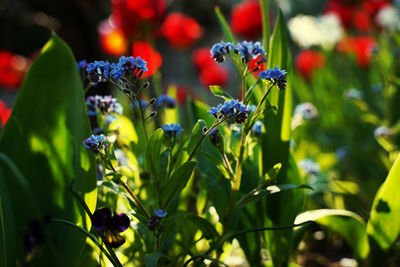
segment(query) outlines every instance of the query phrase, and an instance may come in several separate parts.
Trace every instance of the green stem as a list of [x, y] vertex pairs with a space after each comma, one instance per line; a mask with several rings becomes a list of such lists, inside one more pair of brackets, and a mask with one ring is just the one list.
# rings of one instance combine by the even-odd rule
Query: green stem
[[[114, 266], [120, 266], [122, 267], [122, 265], [112, 250], [108, 251], [100, 244], [96, 238], [85, 229], [82, 228], [69, 221], [61, 219], [51, 219], [50, 222], [57, 223], [62, 223], [70, 226], [78, 230], [84, 234], [91, 239], [96, 246], [103, 252]], [[112, 251], [114, 255], [114, 256], [111, 255], [111, 252]]]
[[[124, 188], [128, 193], [138, 207], [146, 217], [148, 220], [150, 217], [150, 216], [145, 209], [138, 198], [137, 198], [133, 192], [125, 182], [120, 179], [119, 178], [118, 183], [124, 187]], [[110, 167], [111, 167], [112, 171], [116, 173], [117, 172], [113, 166], [110, 160], [107, 159]]]
[[222, 157], [224, 162], [225, 167], [228, 172], [230, 176], [231, 181], [235, 180], [234, 179], [234, 173], [230, 163], [229, 162], [228, 157], [227, 159], [226, 153], [222, 153]]

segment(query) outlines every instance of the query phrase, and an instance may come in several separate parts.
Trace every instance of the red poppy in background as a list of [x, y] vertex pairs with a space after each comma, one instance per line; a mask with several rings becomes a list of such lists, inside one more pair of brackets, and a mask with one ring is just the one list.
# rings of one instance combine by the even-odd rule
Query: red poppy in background
[[207, 87], [211, 85], [215, 85], [224, 86], [227, 82], [229, 78], [229, 74], [228, 70], [224, 67], [216, 64], [213, 64], [206, 67], [201, 70], [199, 76], [200, 83]]
[[224, 86], [227, 82], [229, 78], [229, 73], [227, 69], [221, 65], [216, 63], [211, 57], [209, 48], [200, 48], [193, 51], [192, 56], [192, 62], [196, 71], [199, 73], [199, 79], [201, 84], [207, 87], [211, 85], [215, 85]]
[[201, 37], [204, 34], [202, 29], [195, 19], [180, 13], [172, 13], [167, 16], [161, 28], [161, 33], [166, 39], [171, 46], [176, 49], [184, 49], [192, 47]]
[[192, 54], [192, 61], [196, 71], [200, 71], [204, 68], [212, 64], [216, 64], [210, 54], [210, 49], [208, 48], [201, 48], [194, 50]]
[[127, 52], [128, 45], [123, 32], [121, 29], [114, 26], [108, 18], [100, 24], [99, 27], [100, 42], [103, 50], [110, 55], [118, 57], [123, 55]]
[[7, 107], [4, 101], [0, 100], [0, 120], [2, 125], [4, 126], [6, 123], [11, 113], [12, 109]]
[[297, 69], [304, 78], [309, 79], [310, 79], [315, 69], [320, 68], [322, 68], [325, 64], [325, 58], [323, 54], [317, 51], [309, 50], [303, 50], [303, 51], [299, 53], [296, 59], [296, 67]]
[[364, 68], [369, 65], [371, 58], [371, 54], [373, 49], [377, 44], [376, 40], [370, 37], [360, 36], [362, 37], [351, 37], [344, 39], [337, 44], [337, 48], [339, 52], [355, 54], [357, 65]]
[[259, 1], [255, 0], [249, 0], [241, 3], [237, 5], [232, 9], [231, 16], [231, 27], [234, 33], [242, 36], [248, 39], [254, 39], [261, 35], [262, 31], [262, 21], [261, 10], [260, 6]]
[[160, 54], [160, 53], [153, 49], [153, 48], [149, 43], [145, 42], [135, 42], [132, 46], [132, 56], [137, 57], [139, 56], [147, 62], [147, 65], [148, 71], [144, 72], [142, 77], [149, 77], [153, 75], [160, 67], [162, 64], [162, 58]]
[[158, 25], [160, 25], [166, 13], [166, 4], [165, 0], [111, 0], [112, 6], [112, 13], [111, 17], [113, 22], [118, 28], [122, 29], [127, 39], [135, 38], [142, 39], [143, 35], [154, 32]]
[[21, 83], [28, 68], [29, 64], [29, 60], [24, 57], [17, 55], [5, 50], [0, 50], [0, 86], [10, 90], [16, 89]]
[[325, 9], [325, 13], [334, 13], [339, 17], [342, 24], [345, 28], [349, 28], [353, 26], [363, 33], [370, 30], [375, 23], [375, 17], [379, 10], [390, 4], [390, 0], [364, 0], [352, 1], [334, 0], [330, 0], [327, 4]]

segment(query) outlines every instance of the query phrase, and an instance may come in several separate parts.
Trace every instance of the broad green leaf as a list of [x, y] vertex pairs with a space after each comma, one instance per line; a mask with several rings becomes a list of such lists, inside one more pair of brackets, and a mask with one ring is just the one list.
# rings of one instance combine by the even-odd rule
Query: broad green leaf
[[324, 209], [308, 211], [301, 214], [296, 217], [295, 224], [302, 223], [308, 221], [313, 221], [342, 236], [353, 250], [357, 257], [361, 259], [365, 259], [369, 253], [369, 249], [368, 240], [366, 232], [366, 225], [364, 221], [361, 217], [354, 213], [346, 210]]
[[[203, 135], [203, 129], [206, 125], [206, 123], [202, 119], [198, 120], [194, 127], [192, 131], [190, 140], [187, 147], [187, 151], [188, 155], [192, 154], [198, 143], [202, 137]], [[198, 147], [196, 153], [200, 152], [200, 147]]]
[[219, 22], [225, 38], [227, 42], [235, 42], [233, 34], [230, 28], [228, 23], [223, 15], [220, 10], [219, 7], [215, 7], [215, 12], [217, 16]]
[[3, 172], [0, 167], [0, 267], [14, 266], [16, 262], [16, 236], [15, 227], [14, 216], [8, 190]]
[[251, 202], [256, 201], [269, 195], [275, 194], [286, 190], [299, 189], [312, 189], [311, 187], [307, 185], [289, 184], [284, 184], [280, 185], [273, 185], [269, 186], [265, 189], [258, 190], [254, 192], [251, 196], [244, 198], [240, 199], [237, 203], [238, 208], [246, 205]]
[[367, 225], [367, 232], [369, 236], [375, 240], [384, 251], [388, 250], [397, 239], [400, 232], [400, 219], [399, 215], [400, 211], [400, 199], [398, 196], [398, 189], [400, 185], [400, 156], [398, 156], [391, 169], [385, 181], [381, 186], [375, 196], [371, 211], [370, 218]]
[[164, 266], [166, 265], [161, 265], [163, 260], [167, 260], [168, 259], [167, 256], [161, 253], [157, 252], [149, 254], [148, 253], [145, 257], [145, 263], [146, 267], [153, 267]]
[[[91, 210], [95, 208], [97, 192], [96, 187], [96, 164], [93, 155], [82, 146], [82, 141], [90, 136], [91, 132], [85, 106], [83, 90], [75, 61], [69, 48], [60, 38], [53, 34], [39, 55], [32, 64], [27, 74], [16, 101], [11, 115], [0, 137], [0, 151], [8, 156], [16, 165], [27, 181], [31, 193], [36, 200], [40, 209], [40, 216], [49, 215], [53, 218], [63, 218], [83, 227], [89, 230], [90, 220], [69, 190], [70, 181], [75, 180], [74, 190], [80, 193]], [[84, 240], [80, 234], [71, 229], [61, 225], [52, 225], [51, 229], [54, 240], [57, 244], [57, 251], [45, 251], [33, 259], [32, 266], [41, 266], [45, 263], [60, 266], [73, 266], [77, 260], [84, 244]], [[16, 232], [21, 233], [28, 227], [31, 220], [38, 219], [33, 210], [27, 208], [28, 198], [21, 193], [21, 187], [14, 175], [8, 169], [3, 168], [5, 179], [13, 208]], [[22, 235], [17, 235], [17, 255], [24, 256]]]
[[233, 99], [233, 97], [228, 94], [228, 93], [223, 90], [221, 86], [216, 85], [212, 85], [210, 86], [209, 86], [211, 93], [215, 96], [223, 98], [225, 100]]
[[189, 180], [192, 173], [197, 163], [193, 161], [190, 161], [185, 163], [174, 171], [169, 179], [161, 186], [160, 191], [160, 198], [161, 206], [164, 210], [175, 195], [179, 193], [186, 185]]
[[146, 148], [145, 156], [146, 160], [146, 164], [149, 172], [154, 176], [152, 177], [156, 177], [158, 172], [159, 162], [161, 150], [163, 135], [163, 130], [160, 128], [154, 132], [150, 138]]

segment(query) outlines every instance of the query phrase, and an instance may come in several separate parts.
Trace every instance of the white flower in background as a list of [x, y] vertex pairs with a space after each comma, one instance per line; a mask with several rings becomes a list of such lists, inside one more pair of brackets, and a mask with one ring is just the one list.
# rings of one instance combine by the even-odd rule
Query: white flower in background
[[344, 96], [349, 99], [362, 99], [363, 95], [363, 93], [359, 90], [354, 88], [350, 88], [352, 89], [349, 89], [344, 92]]
[[294, 111], [294, 114], [291, 121], [291, 129], [293, 130], [304, 123], [305, 120], [313, 120], [317, 118], [318, 116], [318, 112], [316, 108], [312, 103], [306, 102], [301, 104], [297, 105]]
[[392, 130], [389, 128], [385, 126], [381, 126], [377, 127], [374, 131], [374, 136], [377, 137], [388, 137], [392, 134]]
[[311, 159], [304, 159], [298, 163], [298, 166], [308, 175], [317, 175], [320, 171], [320, 166], [318, 163]]
[[292, 38], [300, 47], [304, 48], [308, 48], [312, 46], [321, 46], [324, 48], [331, 48], [341, 39], [343, 34], [343, 30], [341, 26], [339, 18], [334, 14], [328, 14], [320, 16], [318, 19], [317, 17], [306, 15], [299, 15], [289, 20], [288, 25], [289, 31]]
[[379, 11], [376, 17], [376, 21], [379, 25], [385, 29], [390, 30], [396, 30], [400, 29], [400, 16], [399, 11], [395, 6], [391, 5], [387, 5]]

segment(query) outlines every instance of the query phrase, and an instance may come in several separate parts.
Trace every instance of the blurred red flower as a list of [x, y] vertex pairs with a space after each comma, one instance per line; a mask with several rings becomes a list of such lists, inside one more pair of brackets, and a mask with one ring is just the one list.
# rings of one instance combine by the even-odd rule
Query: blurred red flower
[[359, 37], [351, 37], [344, 39], [337, 44], [337, 48], [339, 52], [355, 54], [357, 64], [361, 67], [366, 67], [369, 65], [371, 58], [371, 54], [373, 49], [377, 44], [376, 40], [370, 37], [361, 36]]
[[153, 48], [149, 43], [145, 42], [135, 42], [132, 46], [132, 56], [136, 57], [139, 56], [147, 62], [148, 71], [144, 72], [142, 77], [149, 77], [153, 75], [160, 67], [162, 64], [162, 58], [160, 53], [153, 49]]
[[229, 74], [228, 70], [224, 67], [216, 64], [212, 64], [204, 68], [200, 71], [199, 78], [200, 82], [205, 86], [215, 85], [224, 86], [227, 82], [229, 78]]
[[237, 5], [232, 9], [231, 16], [231, 27], [234, 33], [242, 36], [248, 39], [254, 39], [261, 35], [262, 31], [262, 21], [261, 10], [260, 6], [259, 1], [255, 0], [247, 0]]
[[113, 22], [119, 28], [123, 31], [127, 39], [135, 38], [138, 39], [143, 39], [143, 35], [153, 32], [162, 21], [166, 13], [166, 4], [165, 0], [111, 0], [112, 6], [112, 13], [111, 17]]
[[127, 50], [128, 45], [123, 32], [120, 28], [115, 27], [111, 22], [109, 18], [100, 24], [99, 29], [100, 41], [102, 49], [107, 53], [113, 56], [119, 57], [125, 54]]
[[195, 44], [199, 40], [203, 34], [203, 30], [202, 29], [195, 19], [180, 13], [172, 13], [167, 16], [161, 28], [161, 34], [165, 37], [167, 41], [173, 48], [178, 49], [184, 49], [189, 48]]
[[4, 50], [0, 50], [0, 85], [6, 89], [12, 90], [17, 88], [21, 83], [28, 68], [29, 64], [29, 60], [22, 56], [14, 54], [8, 51]]
[[304, 50], [298, 54], [295, 64], [297, 69], [304, 78], [309, 79], [310, 79], [315, 69], [320, 68], [322, 68], [325, 64], [325, 58], [323, 54], [317, 51], [309, 50]]
[[201, 84], [207, 87], [211, 85], [217, 85], [224, 86], [227, 82], [229, 78], [229, 73], [227, 69], [221, 65], [215, 62], [211, 57], [209, 48], [200, 48], [193, 51], [192, 56], [192, 61], [195, 69], [199, 74], [199, 79]]
[[375, 23], [375, 17], [379, 10], [392, 2], [388, 0], [357, 0], [353, 1], [337, 0], [330, 0], [327, 4], [325, 8], [325, 13], [333, 13], [337, 15], [340, 19], [342, 24], [345, 28], [349, 28], [353, 26], [362, 32], [365, 32], [372, 29], [372, 27]]
[[5, 125], [11, 113], [12, 109], [7, 107], [4, 101], [0, 100], [0, 121], [3, 126]]
[[200, 71], [204, 68], [212, 64], [216, 64], [210, 54], [210, 49], [206, 48], [201, 48], [194, 50], [192, 54], [192, 61], [196, 71]]

